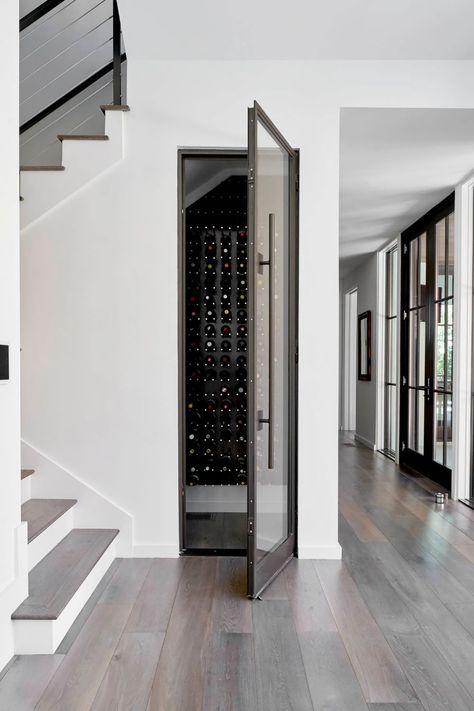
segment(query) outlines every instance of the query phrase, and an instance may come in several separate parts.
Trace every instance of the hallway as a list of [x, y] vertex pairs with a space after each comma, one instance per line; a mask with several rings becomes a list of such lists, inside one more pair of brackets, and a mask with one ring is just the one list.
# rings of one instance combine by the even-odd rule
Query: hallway
[[340, 534], [344, 552], [344, 562], [294, 560], [263, 596], [263, 601], [251, 602], [244, 597], [244, 558], [117, 559], [54, 656], [16, 657], [0, 682], [1, 711], [119, 709], [138, 711], [312, 711], [473, 711], [474, 699], [474, 511], [451, 501], [442, 510], [434, 504], [428, 480], [405, 477], [391, 461], [360, 446], [342, 435], [340, 446]]

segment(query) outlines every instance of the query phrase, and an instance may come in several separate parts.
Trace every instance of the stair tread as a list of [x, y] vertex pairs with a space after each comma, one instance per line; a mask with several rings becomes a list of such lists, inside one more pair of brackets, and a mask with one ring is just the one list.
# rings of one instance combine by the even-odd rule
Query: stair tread
[[20, 165], [20, 171], [64, 171], [66, 167], [57, 165]]
[[25, 502], [21, 508], [21, 520], [27, 522], [28, 526], [28, 544], [38, 536], [68, 510], [77, 503], [77, 499], [43, 499], [33, 498]]
[[104, 114], [107, 111], [123, 111], [125, 112], [130, 110], [129, 106], [125, 104], [106, 104], [104, 105], [100, 105], [100, 108]]
[[90, 140], [95, 141], [104, 141], [109, 140], [108, 136], [103, 134], [93, 135], [68, 134], [67, 134], [60, 134], [56, 137], [61, 141], [67, 140], [82, 141]]
[[52, 620], [57, 619], [118, 533], [118, 529], [74, 529], [29, 572], [29, 595], [26, 599], [12, 614], [12, 620]]
[[33, 469], [21, 469], [21, 480], [23, 480], [28, 477], [35, 473], [35, 470]]

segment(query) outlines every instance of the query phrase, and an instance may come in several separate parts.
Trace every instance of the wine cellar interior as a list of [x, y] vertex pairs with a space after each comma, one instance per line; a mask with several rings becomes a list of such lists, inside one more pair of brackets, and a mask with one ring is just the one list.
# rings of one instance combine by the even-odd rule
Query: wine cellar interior
[[242, 154], [225, 156], [187, 155], [182, 163], [183, 211], [183, 265], [185, 272], [182, 280], [184, 315], [184, 422], [183, 463], [186, 488], [183, 545], [184, 551], [230, 551], [245, 554], [247, 515], [247, 386], [248, 328], [247, 157]]

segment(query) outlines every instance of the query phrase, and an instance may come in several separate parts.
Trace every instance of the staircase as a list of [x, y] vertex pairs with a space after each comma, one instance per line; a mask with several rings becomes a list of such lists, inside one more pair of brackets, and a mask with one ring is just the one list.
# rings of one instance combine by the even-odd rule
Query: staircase
[[[124, 51], [116, 0], [104, 0], [98, 4], [88, 0], [45, 0], [20, 20], [21, 56], [20, 66], [22, 115], [20, 128], [23, 165], [20, 169], [21, 228], [26, 227], [120, 160], [123, 155], [123, 122], [128, 106], [122, 102], [122, 64], [126, 58]], [[14, 633], [16, 654], [53, 654], [115, 558], [118, 528], [75, 527], [76, 498], [32, 498], [32, 481], [37, 475], [34, 469], [21, 469], [21, 518], [27, 525], [28, 596], [11, 615]], [[86, 504], [96, 510], [86, 496]]]
[[77, 503], [76, 499], [49, 499], [29, 498], [29, 479], [36, 474], [33, 469], [21, 470], [22, 496], [22, 520], [28, 524], [28, 596], [12, 614], [16, 654], [53, 654], [56, 650], [78, 615], [115, 558], [115, 540], [119, 533], [117, 529], [74, 528], [74, 508]]

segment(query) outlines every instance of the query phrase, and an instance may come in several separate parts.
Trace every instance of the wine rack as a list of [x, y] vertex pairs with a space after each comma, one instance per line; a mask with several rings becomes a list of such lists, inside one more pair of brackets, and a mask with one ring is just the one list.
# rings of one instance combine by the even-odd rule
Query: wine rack
[[231, 176], [186, 209], [185, 283], [186, 309], [186, 481], [188, 485], [245, 485], [247, 481], [247, 372], [248, 294], [247, 271], [248, 250], [247, 237], [247, 181], [245, 176]]

